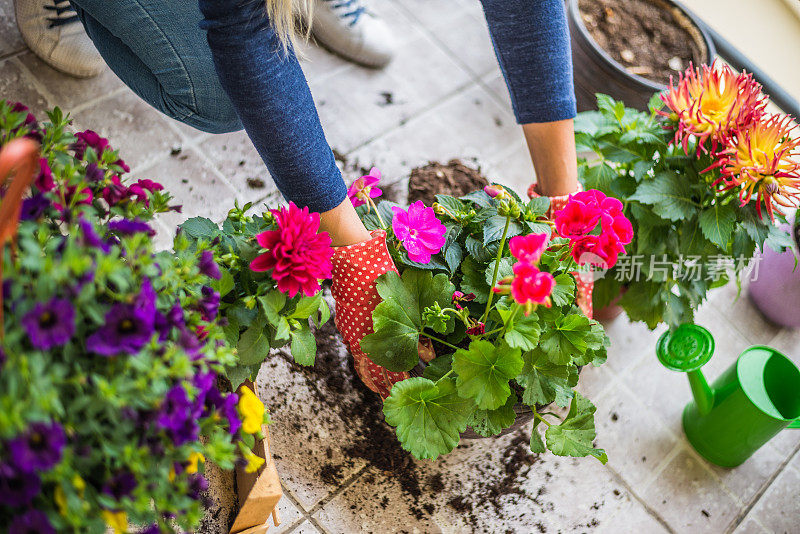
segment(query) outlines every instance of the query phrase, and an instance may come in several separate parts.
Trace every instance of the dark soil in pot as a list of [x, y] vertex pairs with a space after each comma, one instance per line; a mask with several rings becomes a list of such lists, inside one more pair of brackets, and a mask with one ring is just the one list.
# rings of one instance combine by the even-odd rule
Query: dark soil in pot
[[631, 73], [638, 75], [660, 84], [666, 84], [671, 76], [684, 71], [691, 61], [697, 66], [706, 60], [706, 52], [683, 20], [670, 15], [668, 4], [654, 0], [579, 0], [579, 7], [582, 19], [587, 29], [596, 42]]
[[430, 162], [424, 166], [413, 169], [409, 178], [408, 191], [408, 204], [421, 200], [429, 207], [435, 200], [435, 195], [442, 194], [458, 197], [483, 188], [490, 183], [480, 172], [480, 168], [476, 169], [468, 166], [458, 159], [452, 159], [446, 164], [435, 162]]

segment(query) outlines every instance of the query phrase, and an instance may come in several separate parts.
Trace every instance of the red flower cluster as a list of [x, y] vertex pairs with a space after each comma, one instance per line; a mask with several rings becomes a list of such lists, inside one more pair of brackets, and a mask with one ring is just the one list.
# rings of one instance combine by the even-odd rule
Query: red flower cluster
[[538, 269], [537, 265], [548, 244], [549, 238], [546, 233], [521, 236], [516, 236], [509, 241], [509, 249], [512, 255], [518, 260], [513, 267], [514, 276], [501, 280], [492, 290], [496, 293], [510, 293], [515, 302], [525, 307], [525, 315], [529, 315], [535, 304], [542, 304], [548, 307], [551, 305], [550, 296], [555, 285], [555, 280], [552, 274]]
[[580, 265], [589, 264], [605, 268], [611, 268], [616, 264], [619, 254], [625, 252], [625, 245], [629, 244], [633, 237], [633, 227], [623, 213], [623, 205], [617, 198], [609, 197], [596, 189], [573, 194], [564, 208], [554, 213], [555, 227], [560, 236], [569, 239], [573, 259]]
[[311, 297], [320, 290], [319, 280], [332, 277], [331, 258], [333, 251], [330, 238], [327, 232], [319, 232], [320, 218], [318, 213], [310, 213], [307, 207], [300, 209], [291, 201], [288, 206], [278, 210], [270, 210], [277, 222], [277, 229], [266, 231], [256, 236], [258, 244], [265, 250], [250, 263], [250, 269], [257, 272], [272, 271], [271, 276], [276, 280], [278, 290], [293, 297], [299, 292]]

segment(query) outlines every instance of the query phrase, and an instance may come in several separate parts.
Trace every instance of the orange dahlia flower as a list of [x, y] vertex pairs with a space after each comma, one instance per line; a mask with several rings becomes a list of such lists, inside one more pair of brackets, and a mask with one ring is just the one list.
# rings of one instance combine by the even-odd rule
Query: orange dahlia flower
[[693, 136], [697, 138], [697, 151], [708, 152], [706, 142], [711, 141], [711, 153], [715, 152], [718, 145], [725, 135], [732, 130], [745, 128], [759, 119], [763, 115], [767, 100], [766, 96], [761, 92], [761, 86], [753, 79], [752, 75], [744, 72], [737, 74], [727, 65], [718, 66], [716, 60], [711, 66], [705, 65], [695, 69], [691, 64], [684, 73], [680, 75], [677, 85], [670, 79], [670, 88], [660, 95], [668, 110], [658, 111], [662, 115], [668, 117], [675, 125], [675, 144], [680, 143], [688, 154], [688, 139]]
[[737, 131], [726, 140], [727, 148], [719, 152], [719, 162], [711, 167], [719, 167], [721, 176], [717, 183], [722, 185], [721, 189], [726, 190], [741, 187], [739, 194], [741, 205], [746, 205], [755, 193], [758, 213], [761, 217], [761, 201], [763, 200], [768, 214], [774, 221], [773, 204], [789, 208], [800, 206], [800, 161], [794, 158], [799, 156], [797, 149], [800, 144], [800, 137], [791, 135], [797, 126], [792, 124], [792, 118], [785, 115], [769, 115], [745, 128]]

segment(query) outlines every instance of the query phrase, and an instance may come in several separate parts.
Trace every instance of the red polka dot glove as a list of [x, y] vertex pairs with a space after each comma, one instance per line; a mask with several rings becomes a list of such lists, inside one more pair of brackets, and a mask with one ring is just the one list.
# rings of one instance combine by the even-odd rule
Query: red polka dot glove
[[360, 347], [360, 341], [368, 334], [373, 332], [372, 312], [381, 300], [376, 287], [376, 278], [387, 271], [398, 272], [386, 247], [386, 233], [382, 230], [371, 231], [372, 238], [367, 241], [343, 247], [335, 247], [332, 259], [332, 294], [336, 303], [335, 324], [354, 358], [356, 371], [363, 382], [373, 391], [377, 393], [384, 399], [388, 396], [393, 384], [409, 377], [407, 372], [392, 372], [372, 362]]
[[[577, 289], [576, 296], [576, 303], [588, 318], [593, 318], [592, 294], [594, 283], [592, 279], [586, 276], [580, 276], [580, 273], [573, 272], [576, 282]], [[550, 196], [550, 207], [547, 213], [548, 218], [552, 218], [553, 213], [564, 208], [569, 199], [570, 195]], [[532, 183], [528, 190], [528, 196], [531, 198], [541, 196], [538, 192], [538, 183]], [[583, 191], [582, 185], [578, 183], [578, 191]]]

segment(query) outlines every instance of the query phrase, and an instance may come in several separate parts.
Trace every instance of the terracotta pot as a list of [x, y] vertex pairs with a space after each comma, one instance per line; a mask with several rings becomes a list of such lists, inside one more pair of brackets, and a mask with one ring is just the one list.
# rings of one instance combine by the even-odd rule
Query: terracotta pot
[[607, 322], [613, 320], [624, 312], [624, 310], [618, 303], [627, 290], [627, 287], [623, 286], [620, 290], [619, 294], [614, 298], [612, 300], [607, 306], [595, 309], [593, 318], [602, 322]]
[[783, 226], [787, 231], [791, 228], [795, 243], [795, 248], [779, 254], [765, 246], [758, 265], [757, 278], [751, 282], [748, 291], [751, 301], [767, 319], [775, 324], [791, 328], [800, 328], [800, 309], [797, 304], [800, 300], [800, 266], [794, 267], [800, 259], [800, 223], [796, 219], [793, 224]]

